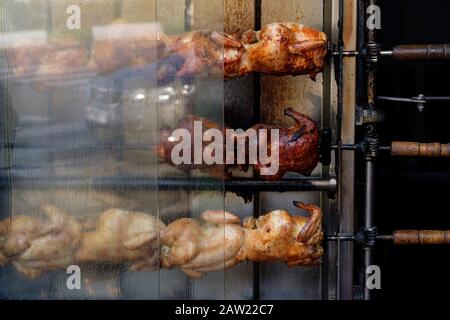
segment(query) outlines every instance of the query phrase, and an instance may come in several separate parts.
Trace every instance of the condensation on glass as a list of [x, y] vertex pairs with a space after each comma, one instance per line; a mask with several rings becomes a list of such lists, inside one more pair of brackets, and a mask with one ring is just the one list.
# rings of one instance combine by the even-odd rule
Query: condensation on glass
[[[22, 1], [6, 0], [1, 3], [0, 65], [1, 91], [1, 171], [2, 199], [0, 237], [2, 251], [0, 255], [0, 298], [59, 299], [149, 299], [224, 298], [225, 275], [223, 271], [214, 272], [194, 281], [178, 268], [160, 270], [160, 231], [176, 219], [190, 217], [198, 219], [203, 209], [224, 210], [223, 180], [219, 173], [215, 178], [193, 171], [183, 171], [161, 162], [157, 153], [159, 144], [167, 139], [183, 117], [191, 114], [210, 118], [223, 124], [223, 78], [176, 77], [177, 57], [162, 55], [164, 40], [196, 28], [223, 31], [223, 1], [145, 0], [123, 1]], [[210, 179], [214, 188], [206, 191], [192, 191], [190, 187], [159, 188], [164, 185], [189, 181], [192, 177]]]
[[[0, 221], [0, 298], [55, 299], [250, 299], [257, 296], [263, 299], [320, 299], [320, 267], [289, 268], [281, 262], [259, 265], [244, 261], [231, 269], [219, 270], [226, 262], [218, 250], [215, 259], [216, 270], [194, 279], [195, 272], [173, 267], [164, 258], [169, 246], [188, 251], [189, 240], [169, 245], [161, 239], [161, 231], [181, 218], [192, 218], [181, 231], [200, 221], [204, 210], [230, 211], [242, 218], [279, 209], [299, 213], [292, 206], [292, 199], [319, 204], [320, 196], [316, 193], [262, 193], [251, 202], [245, 202], [242, 195], [224, 191], [223, 167], [213, 171], [181, 170], [162, 161], [160, 145], [174, 140], [173, 131], [183, 125], [186, 116], [207, 118], [223, 126], [225, 113], [229, 126], [247, 128], [259, 122], [284, 124], [280, 110], [288, 106], [310, 114], [319, 123], [322, 117], [321, 79], [315, 83], [299, 78], [262, 76], [260, 84], [251, 76], [224, 82], [222, 77], [204, 75], [187, 77], [178, 75], [180, 59], [175, 55], [161, 54], [173, 38], [191, 30], [244, 31], [255, 27], [255, 4], [253, 0], [135, 0], [131, 1], [81, 0], [20, 1], [5, 0], [1, 2], [0, 64], [1, 138], [0, 169], [1, 200]], [[323, 25], [322, 1], [262, 1], [261, 23], [288, 21], [301, 22], [319, 28]], [[9, 241], [5, 255], [5, 236], [15, 223], [16, 236]], [[213, 230], [218, 240], [225, 239], [225, 228], [220, 226]], [[193, 186], [193, 180], [209, 184], [209, 191]], [[201, 237], [196, 246], [209, 248]], [[255, 114], [255, 103], [259, 104], [260, 115]], [[319, 167], [313, 174], [321, 175]]]

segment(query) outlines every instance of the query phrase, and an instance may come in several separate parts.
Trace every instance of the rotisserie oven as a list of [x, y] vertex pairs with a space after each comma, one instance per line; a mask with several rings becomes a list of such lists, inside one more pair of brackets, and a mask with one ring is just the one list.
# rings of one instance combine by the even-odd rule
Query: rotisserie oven
[[[427, 77], [429, 59], [433, 67], [444, 65], [450, 57], [449, 39], [403, 37], [403, 41], [393, 42], [389, 30], [394, 23], [381, 20], [387, 29], [380, 29], [379, 15], [397, 10], [395, 5], [373, 0], [246, 0], [22, 1], [6, 0], [1, 2], [0, 67], [2, 112], [1, 121], [0, 299], [366, 299], [383, 297], [375, 272], [386, 272], [392, 284], [394, 277], [379, 250], [401, 250], [406, 244], [448, 250], [449, 238], [449, 224], [407, 221], [391, 224], [379, 217], [388, 206], [385, 192], [386, 174], [396, 181], [430, 178], [439, 169], [448, 171], [448, 164], [435, 158], [449, 158], [448, 138], [440, 130], [428, 135], [423, 121], [417, 121], [435, 105], [449, 101], [446, 91], [437, 92], [421, 82], [413, 69], [424, 63], [420, 75]], [[412, 135], [397, 133], [391, 125], [397, 109], [382, 110], [389, 104], [417, 106]], [[391, 68], [398, 79], [405, 69], [418, 84], [417, 92], [403, 91], [400, 85], [387, 86]], [[419, 173], [425, 167], [434, 173]]]

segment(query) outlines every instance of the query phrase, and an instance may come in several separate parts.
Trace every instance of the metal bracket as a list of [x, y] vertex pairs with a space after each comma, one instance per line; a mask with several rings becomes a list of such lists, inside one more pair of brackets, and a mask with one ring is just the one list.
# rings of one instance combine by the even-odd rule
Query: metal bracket
[[355, 243], [356, 243], [363, 247], [368, 248], [366, 247], [373, 248], [375, 245], [375, 243], [377, 239], [377, 230], [376, 226], [371, 228], [365, 229], [361, 229], [355, 234], [354, 239]]
[[329, 166], [331, 162], [332, 140], [332, 132], [330, 128], [323, 128], [320, 132], [319, 141], [319, 145], [318, 150], [320, 158], [320, 163], [325, 166]]
[[374, 160], [378, 156], [379, 144], [379, 140], [377, 136], [376, 135], [371, 137], [367, 137], [364, 139], [363, 148], [364, 155], [366, 160]]
[[369, 42], [367, 43], [366, 52], [366, 59], [368, 69], [375, 68], [378, 63], [381, 51], [381, 47], [378, 43], [374, 42]]
[[356, 110], [355, 121], [357, 126], [361, 126], [367, 124], [379, 123], [384, 122], [385, 117], [383, 111], [376, 109], [366, 109], [360, 106], [356, 106]]

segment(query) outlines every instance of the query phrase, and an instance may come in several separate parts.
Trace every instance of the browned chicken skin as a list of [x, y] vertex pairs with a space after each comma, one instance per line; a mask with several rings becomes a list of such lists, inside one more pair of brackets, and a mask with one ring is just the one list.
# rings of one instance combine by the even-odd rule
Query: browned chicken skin
[[[259, 159], [253, 166], [255, 173], [265, 180], [279, 180], [289, 171], [299, 173], [306, 176], [310, 175], [319, 162], [318, 144], [319, 142], [319, 131], [314, 121], [305, 115], [304, 115], [289, 108], [285, 110], [285, 114], [295, 120], [296, 124], [288, 128], [281, 128], [265, 124], [258, 124], [252, 127], [257, 133], [262, 129], [279, 129], [279, 150], [278, 173], [270, 175], [260, 175], [261, 169], [265, 166], [270, 166], [271, 164], [264, 165]], [[221, 165], [191, 164], [185, 164], [175, 165], [172, 161], [172, 150], [180, 142], [168, 140], [170, 135], [167, 131], [161, 138], [162, 142], [157, 147], [157, 153], [162, 160], [182, 170], [191, 170], [198, 169], [205, 173], [217, 178], [233, 178], [229, 170], [234, 166], [230, 164]], [[194, 134], [194, 121], [201, 121], [203, 126], [204, 131], [211, 128], [215, 128], [220, 130], [225, 138], [227, 127], [207, 119], [190, 115], [178, 121], [178, 128], [183, 128], [188, 130], [193, 138]], [[245, 165], [240, 165], [241, 170], [246, 170], [249, 164]], [[224, 159], [226, 159], [226, 148], [224, 147]], [[270, 151], [270, 140], [266, 148]], [[194, 148], [192, 147], [192, 152], [191, 159], [193, 159]], [[246, 147], [246, 154], [248, 154], [248, 141]], [[204, 142], [203, 148], [209, 143]], [[258, 143], [259, 147], [262, 143]], [[236, 158], [234, 163], [237, 163]]]
[[42, 208], [43, 213], [47, 216], [47, 220], [23, 215], [18, 215], [0, 222], [0, 251], [2, 256], [14, 264], [17, 270], [29, 278], [34, 278], [39, 276], [46, 271], [65, 267], [73, 263], [75, 259], [75, 254], [80, 243], [82, 230], [80, 223], [68, 215], [63, 213], [58, 208], [47, 205]]
[[256, 219], [250, 216], [244, 220], [243, 226], [239, 225], [239, 218], [230, 213], [221, 211], [208, 211], [203, 213], [202, 221], [186, 218], [174, 220], [161, 235], [161, 266], [167, 268], [180, 267], [189, 277], [198, 278], [207, 272], [227, 269], [244, 260], [263, 262], [284, 261], [290, 266], [309, 266], [319, 264], [323, 253], [322, 245], [323, 235], [321, 225], [322, 212], [320, 208], [314, 205], [308, 205], [295, 201], [296, 206], [309, 212], [309, 217], [291, 215], [283, 210], [273, 211]]
[[284, 261], [290, 266], [305, 266], [318, 264], [323, 253], [323, 249], [321, 243], [323, 239], [323, 235], [321, 225], [322, 212], [320, 208], [314, 205], [307, 205], [299, 202], [295, 202], [296, 206], [309, 212], [310, 217], [294, 216], [283, 210], [279, 210], [273, 211], [256, 219], [252, 217], [247, 218], [244, 222], [244, 231], [245, 235], [243, 248], [240, 253], [238, 259], [263, 262], [280, 261]]
[[156, 218], [148, 214], [137, 212], [130, 212], [118, 209], [110, 209], [101, 215], [94, 231], [85, 232], [82, 237], [81, 244], [76, 256], [76, 261], [81, 263], [85, 262], [112, 263], [129, 263], [131, 270], [150, 270], [155, 268], [159, 265], [158, 250], [158, 244], [159, 232], [165, 228], [164, 224]]
[[184, 62], [177, 75], [181, 77], [203, 74], [219, 76], [223, 74], [226, 79], [243, 75], [253, 72], [258, 72], [273, 75], [292, 75], [309, 74], [311, 78], [315, 79], [316, 74], [322, 71], [327, 53], [327, 37], [323, 32], [297, 23], [284, 22], [286, 23], [272, 23], [266, 26], [260, 31], [249, 30], [240, 35], [221, 34], [216, 32], [202, 32], [196, 31], [176, 37], [175, 44], [167, 48], [168, 55], [176, 55], [182, 57]]
[[[261, 129], [279, 129], [279, 154], [278, 173], [273, 175], [260, 175], [260, 178], [267, 180], [279, 180], [289, 171], [298, 173], [308, 177], [317, 165], [319, 161], [318, 145], [319, 141], [319, 131], [316, 124], [312, 119], [305, 115], [295, 111], [291, 107], [284, 111], [285, 115], [290, 117], [295, 120], [296, 124], [292, 127], [286, 128], [275, 127], [271, 125], [263, 124], [259, 124], [252, 127], [257, 131]], [[264, 166], [259, 160], [253, 167], [256, 173], [259, 174]], [[266, 147], [270, 150], [270, 144]]]
[[243, 242], [243, 231], [239, 224], [240, 218], [228, 212], [220, 211], [205, 211], [200, 222], [190, 218], [184, 218], [176, 220], [168, 225], [167, 229], [161, 234], [161, 267], [168, 268], [178, 267], [191, 277], [197, 278], [202, 276], [206, 272], [226, 269], [233, 266], [239, 262], [237, 258], [238, 254]]
[[274, 75], [290, 75], [309, 74], [311, 79], [315, 79], [317, 73], [321, 72], [325, 64], [325, 60], [327, 53], [327, 38], [325, 34], [318, 30], [296, 23], [284, 22], [286, 23], [271, 23], [258, 32], [249, 31], [242, 36], [247, 50], [252, 72], [259, 72]]
[[175, 220], [166, 227], [163, 223], [148, 214], [112, 209], [102, 213], [94, 231], [84, 231], [81, 223], [52, 206], [47, 205], [42, 208], [48, 220], [22, 215], [0, 221], [0, 266], [10, 262], [26, 277], [35, 278], [47, 271], [66, 267], [71, 264], [88, 262], [103, 263], [122, 263], [129, 264], [131, 270], [152, 270], [161, 267], [170, 269], [176, 267], [181, 268], [189, 277], [198, 278], [207, 272], [227, 269], [244, 260], [261, 262], [284, 261], [290, 266], [314, 265], [319, 263], [323, 252], [321, 244], [323, 237], [321, 226], [322, 213], [319, 207], [296, 202], [296, 206], [310, 212], [309, 217], [291, 215], [283, 210], [273, 211], [256, 219], [251, 217], [245, 219], [243, 225], [240, 224], [240, 218], [229, 212], [208, 210], [203, 213], [200, 220], [185, 218]]
[[[231, 178], [229, 170], [232, 166], [225, 164], [224, 165], [216, 164], [210, 165], [196, 164], [192, 162], [188, 164], [183, 163], [179, 165], [175, 165], [172, 161], [172, 149], [180, 142], [170, 140], [171, 132], [168, 130], [163, 130], [161, 133], [160, 143], [156, 147], [156, 151], [160, 159], [181, 170], [188, 171], [198, 169], [207, 174], [218, 179], [224, 178]], [[178, 121], [177, 128], [187, 129], [193, 138], [194, 136], [194, 121], [201, 121], [203, 130], [203, 134], [207, 129], [218, 129], [222, 132], [222, 136], [225, 136], [226, 129], [230, 128], [217, 122], [201, 117], [193, 115], [187, 115]], [[194, 159], [194, 149], [192, 146], [191, 151], [191, 159]], [[203, 142], [203, 149], [207, 146], [209, 142]], [[223, 152], [226, 152], [225, 147]]]
[[45, 41], [37, 42], [30, 38], [19, 39], [7, 50], [8, 62], [16, 76], [36, 75], [45, 76], [50, 74], [61, 76], [75, 72], [79, 69], [83, 69], [105, 73], [125, 68], [136, 68], [167, 59], [175, 61], [175, 68], [167, 68], [167, 64], [161, 63], [162, 70], [157, 72], [158, 81], [171, 78], [173, 72], [178, 77], [191, 77], [201, 75], [213, 77], [223, 77], [227, 79], [244, 75], [253, 72], [257, 72], [275, 75], [294, 75], [309, 74], [312, 79], [323, 69], [327, 52], [327, 37], [323, 32], [297, 23], [286, 22], [269, 24], [259, 31], [250, 30], [240, 34], [226, 34], [214, 31], [194, 31], [175, 36], [168, 36], [149, 26], [140, 28], [132, 24], [127, 24], [122, 21], [114, 21], [100, 39], [95, 39], [90, 46], [81, 43], [71, 39], [63, 39], [55, 43]]

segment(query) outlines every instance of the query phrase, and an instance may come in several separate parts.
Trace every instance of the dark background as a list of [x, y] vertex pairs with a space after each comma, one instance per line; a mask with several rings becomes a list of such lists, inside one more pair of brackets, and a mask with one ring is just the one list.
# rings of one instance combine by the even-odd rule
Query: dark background
[[[375, 205], [375, 222], [380, 234], [390, 234], [397, 229], [450, 229], [450, 210], [448, 204], [450, 197], [450, 159], [402, 158], [393, 158], [386, 152], [381, 151], [381, 155], [377, 163]], [[447, 297], [450, 283], [450, 246], [396, 246], [386, 243], [378, 243], [374, 263], [381, 267], [382, 277], [382, 289], [375, 294], [373, 298], [382, 300], [418, 298], [430, 299]], [[383, 50], [390, 50], [394, 45], [422, 43], [450, 43], [450, 1], [392, 0], [378, 1], [382, 16], [382, 28], [377, 35]], [[379, 102], [378, 107], [385, 111], [385, 122], [378, 127], [381, 145], [389, 145], [391, 141], [412, 141], [450, 143], [450, 102], [429, 103], [423, 112], [419, 112], [415, 104], [392, 102]], [[389, 58], [383, 58], [380, 64], [378, 74], [378, 94], [387, 96], [412, 97], [420, 94], [450, 96], [450, 61], [430, 62], [396, 62]], [[364, 163], [359, 157], [357, 175], [358, 199], [363, 199]], [[363, 215], [360, 201], [359, 216]]]

